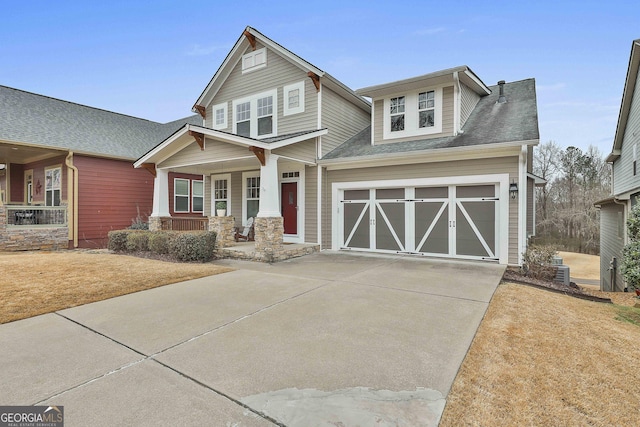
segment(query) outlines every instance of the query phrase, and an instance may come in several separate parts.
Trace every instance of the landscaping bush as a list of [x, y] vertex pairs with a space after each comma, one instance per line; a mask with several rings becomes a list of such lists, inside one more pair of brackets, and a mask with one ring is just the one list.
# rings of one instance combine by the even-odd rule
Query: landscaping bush
[[123, 252], [127, 250], [126, 245], [127, 241], [127, 237], [130, 231], [124, 230], [113, 230], [108, 232], [108, 249], [115, 252]]
[[623, 248], [620, 269], [626, 283], [626, 285], [636, 289], [640, 289], [640, 204], [640, 200], [636, 199], [636, 204], [631, 210], [626, 223], [628, 234], [629, 243]]
[[170, 240], [173, 235], [166, 231], [157, 231], [150, 233], [148, 243], [148, 249], [152, 252], [158, 254], [169, 254]]
[[557, 267], [552, 265], [552, 260], [556, 253], [556, 247], [552, 245], [544, 245], [538, 246], [534, 245], [530, 245], [523, 255], [523, 268], [525, 275], [533, 278], [547, 281], [551, 281], [555, 278]]
[[131, 252], [142, 251], [148, 251], [149, 249], [148, 245], [149, 237], [149, 232], [141, 230], [133, 230], [128, 233], [125, 246], [126, 246], [127, 251]]
[[216, 237], [216, 233], [208, 231], [207, 232], [191, 233], [182, 233], [174, 235], [169, 241], [169, 253], [177, 259], [181, 261], [195, 261], [204, 262], [211, 261], [214, 257], [214, 253]]

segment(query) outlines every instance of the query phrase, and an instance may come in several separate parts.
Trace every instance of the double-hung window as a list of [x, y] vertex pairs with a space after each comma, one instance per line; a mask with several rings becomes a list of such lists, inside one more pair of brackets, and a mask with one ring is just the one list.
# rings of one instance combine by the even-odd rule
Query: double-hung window
[[231, 174], [222, 174], [220, 175], [212, 175], [211, 178], [213, 195], [212, 199], [213, 203], [212, 213], [213, 211], [214, 213], [217, 208], [217, 202], [224, 202], [227, 211], [227, 215], [231, 215], [231, 207], [230, 190]]
[[190, 179], [176, 178], [174, 180], [174, 212], [181, 213], [189, 213], [190, 197]]
[[192, 212], [197, 213], [203, 213], [204, 196], [204, 184], [202, 180], [192, 180]]
[[402, 94], [396, 94], [383, 99], [383, 139], [414, 137], [442, 133], [443, 91], [442, 87], [425, 90], [419, 90]]
[[234, 115], [234, 131], [237, 135], [254, 138], [261, 138], [277, 135], [277, 119], [276, 115], [277, 107], [277, 91], [273, 90], [245, 98], [233, 101]]
[[259, 174], [254, 174], [250, 173], [248, 174], [243, 174], [245, 181], [244, 190], [245, 192], [244, 196], [245, 208], [245, 218], [244, 216], [245, 223], [248, 218], [257, 216], [259, 209], [260, 187], [260, 178]]
[[419, 124], [419, 128], [429, 127], [433, 127], [435, 124], [435, 91], [428, 91], [419, 93], [418, 100]]
[[45, 169], [45, 206], [60, 206], [61, 198], [61, 182], [62, 178], [61, 167], [54, 167], [56, 168]]
[[405, 96], [391, 98], [390, 103], [390, 128], [391, 132], [403, 131], [405, 128]]

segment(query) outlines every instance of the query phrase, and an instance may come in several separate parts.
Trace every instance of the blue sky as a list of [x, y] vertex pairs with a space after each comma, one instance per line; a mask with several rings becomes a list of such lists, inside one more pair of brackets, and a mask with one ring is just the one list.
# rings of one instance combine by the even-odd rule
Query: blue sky
[[574, 145], [584, 150], [592, 143], [605, 155], [611, 150], [632, 40], [640, 38], [640, 1], [568, 1], [508, 2], [357, 1], [289, 2], [269, 1], [118, 1], [1, 1], [3, 20], [0, 26], [0, 84], [37, 93], [164, 123], [191, 114], [190, 109], [247, 24], [355, 89], [467, 64], [488, 86], [500, 80], [514, 81], [532, 77], [536, 79], [541, 142], [553, 140], [563, 147]]

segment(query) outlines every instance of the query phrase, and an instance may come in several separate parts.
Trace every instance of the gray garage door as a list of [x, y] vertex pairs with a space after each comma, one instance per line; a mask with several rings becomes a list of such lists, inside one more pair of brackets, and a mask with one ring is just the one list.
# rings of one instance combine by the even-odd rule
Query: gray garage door
[[428, 255], [493, 260], [498, 260], [497, 234], [498, 206], [497, 185], [469, 185], [426, 187], [381, 188], [344, 190], [341, 210], [342, 248], [386, 252], [423, 254]]

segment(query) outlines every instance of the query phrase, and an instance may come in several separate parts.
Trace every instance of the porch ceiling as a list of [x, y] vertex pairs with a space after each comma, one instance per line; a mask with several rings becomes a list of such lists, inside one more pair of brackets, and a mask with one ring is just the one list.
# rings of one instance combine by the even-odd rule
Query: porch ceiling
[[13, 143], [0, 142], [0, 164], [11, 164], [9, 163], [24, 164], [29, 163], [67, 154], [67, 151], [61, 150], [55, 150]]
[[202, 164], [168, 168], [170, 172], [186, 173], [200, 175], [220, 174], [239, 171], [259, 170], [261, 165], [258, 160], [253, 154], [249, 152], [250, 157], [242, 159], [238, 159], [206, 163]]

